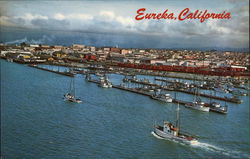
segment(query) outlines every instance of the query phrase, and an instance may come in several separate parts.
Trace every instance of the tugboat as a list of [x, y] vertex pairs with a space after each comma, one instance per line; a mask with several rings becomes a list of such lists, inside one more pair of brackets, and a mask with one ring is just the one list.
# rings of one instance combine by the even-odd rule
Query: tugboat
[[82, 101], [78, 98], [75, 97], [75, 85], [74, 80], [72, 77], [70, 84], [69, 92], [64, 95], [65, 102], [66, 101], [77, 103], [81, 103]]
[[154, 133], [158, 136], [164, 139], [170, 140], [171, 141], [175, 141], [187, 144], [194, 144], [198, 143], [198, 140], [192, 136], [181, 132], [180, 130], [179, 121], [179, 104], [178, 102], [177, 115], [176, 125], [174, 125], [171, 123], [165, 120], [163, 126], [157, 125], [154, 126]]

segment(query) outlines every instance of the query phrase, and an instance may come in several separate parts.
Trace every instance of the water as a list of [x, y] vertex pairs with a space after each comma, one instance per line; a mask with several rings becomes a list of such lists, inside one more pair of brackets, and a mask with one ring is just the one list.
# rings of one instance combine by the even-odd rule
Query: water
[[[99, 87], [93, 83], [86, 82], [83, 76], [79, 75], [75, 76], [76, 90], [77, 96], [81, 97], [83, 103], [77, 104], [65, 102], [62, 98], [64, 93], [69, 89], [70, 77], [60, 75], [36, 69], [15, 63], [11, 63], [1, 60], [1, 128], [2, 132], [1, 137], [1, 150], [3, 159], [22, 158], [27, 158], [50, 159], [59, 158], [63, 159], [76, 158], [143, 158], [147, 159], [178, 158], [250, 158], [249, 103], [249, 96], [245, 97], [241, 97], [245, 102], [241, 104], [234, 104], [228, 103], [229, 107], [229, 113], [225, 115], [209, 112], [210, 113], [201, 112], [185, 108], [181, 106], [181, 128], [186, 131], [199, 137], [199, 144], [190, 146], [156, 138], [152, 133], [154, 121], [161, 123], [165, 119], [175, 121], [176, 104], [166, 104], [156, 101], [144, 96], [116, 89], [104, 89]], [[109, 75], [112, 82], [119, 83], [122, 76], [116, 75]], [[178, 97], [182, 99], [192, 99], [192, 96], [179, 93]]]

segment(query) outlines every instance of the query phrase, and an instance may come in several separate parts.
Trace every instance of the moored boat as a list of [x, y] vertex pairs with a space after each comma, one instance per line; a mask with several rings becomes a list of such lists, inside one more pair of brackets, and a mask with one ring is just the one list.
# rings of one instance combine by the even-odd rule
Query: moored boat
[[226, 114], [228, 112], [228, 108], [225, 104], [225, 106], [221, 106], [220, 103], [214, 102], [213, 102], [208, 105], [210, 109], [210, 111], [218, 112], [219, 113]]
[[203, 102], [197, 101], [193, 101], [195, 102], [185, 104], [185, 108], [186, 107], [197, 110], [205, 112], [209, 112], [210, 108], [204, 105], [206, 104]]
[[112, 88], [112, 84], [108, 79], [106, 75], [105, 76], [101, 76], [100, 78], [100, 82], [99, 86], [103, 88]]
[[205, 103], [201, 101], [200, 97], [198, 96], [200, 96], [199, 92], [198, 87], [197, 87], [194, 92], [195, 92], [194, 98], [193, 102], [186, 103], [185, 106], [185, 107], [201, 111], [205, 112], [209, 112], [210, 108], [206, 106], [205, 107]]
[[150, 98], [161, 101], [168, 103], [170, 103], [174, 100], [173, 99], [170, 95], [171, 94], [155, 94], [150, 96], [152, 97]]

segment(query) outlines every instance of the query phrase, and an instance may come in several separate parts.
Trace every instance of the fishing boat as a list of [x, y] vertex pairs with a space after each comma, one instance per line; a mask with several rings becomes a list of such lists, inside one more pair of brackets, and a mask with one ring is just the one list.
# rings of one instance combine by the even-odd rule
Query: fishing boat
[[226, 114], [228, 112], [228, 108], [226, 104], [224, 105], [226, 106], [221, 106], [220, 103], [215, 102], [211, 102], [209, 105], [210, 111], [218, 112], [219, 113]]
[[[167, 83], [162, 81], [161, 85], [159, 89], [158, 87], [158, 89], [154, 89], [154, 94], [150, 96], [152, 99], [158, 100], [163, 102], [170, 103], [174, 100], [173, 99], [170, 94], [166, 94], [161, 91], [165, 88], [169, 87], [165, 84]], [[161, 90], [160, 88], [162, 88], [164, 88], [162, 89]]]
[[209, 112], [210, 108], [210, 107], [205, 106], [205, 103], [200, 101], [193, 101], [195, 102], [187, 103], [186, 102], [185, 107], [197, 110], [205, 112]]
[[64, 94], [64, 100], [67, 101], [75, 103], [80, 103], [83, 102], [79, 99], [81, 98], [76, 98], [75, 93], [76, 95], [75, 90], [75, 83], [74, 78], [71, 78], [70, 87], [68, 93]]
[[247, 96], [247, 93], [243, 92], [239, 91], [241, 90], [232, 89], [228, 89], [229, 93], [230, 93], [235, 96]]
[[101, 76], [100, 78], [100, 82], [99, 86], [103, 88], [112, 88], [112, 84], [109, 80], [106, 75], [105, 76]]
[[180, 130], [179, 109], [179, 102], [178, 105], [176, 117], [176, 123], [175, 125], [167, 121], [164, 121], [163, 126], [159, 125], [154, 125], [154, 133], [158, 136], [164, 139], [177, 142], [188, 144], [194, 144], [198, 143], [198, 140], [194, 137], [186, 133], [181, 132]]
[[170, 95], [171, 94], [154, 94], [150, 96], [152, 97], [150, 98], [161, 101], [168, 103], [170, 103], [174, 100], [173, 99]]
[[135, 75], [126, 75], [128, 74], [124, 75], [126, 77], [123, 78], [123, 82], [129, 82], [134, 81], [138, 81], [138, 80]]
[[209, 112], [210, 108], [206, 106], [205, 107], [205, 103], [201, 101], [200, 96], [199, 98], [199, 94], [198, 91], [199, 93], [198, 88], [197, 86], [196, 91], [194, 97], [194, 101], [192, 102], [187, 103], [186, 102], [185, 107], [201, 111], [205, 112]]
[[239, 104], [243, 102], [243, 100], [241, 98], [240, 100], [238, 96], [234, 96], [230, 97], [224, 96], [224, 98], [229, 100], [232, 101], [233, 101]]
[[[221, 104], [217, 102], [213, 101], [212, 100], [210, 97], [210, 103], [206, 105], [211, 109], [209, 110], [215, 112], [225, 114], [228, 112], [228, 108], [225, 102], [225, 106], [221, 106]], [[215, 94], [216, 97], [216, 92], [214, 92]], [[212, 97], [212, 94], [211, 95]]]

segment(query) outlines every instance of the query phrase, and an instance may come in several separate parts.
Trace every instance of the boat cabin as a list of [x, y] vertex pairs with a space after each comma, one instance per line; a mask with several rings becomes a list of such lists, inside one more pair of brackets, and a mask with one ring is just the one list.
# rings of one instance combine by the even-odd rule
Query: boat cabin
[[164, 125], [163, 130], [165, 133], [169, 133], [174, 135], [175, 136], [179, 135], [178, 134], [178, 128], [177, 128], [172, 124], [168, 122], [164, 122]]

